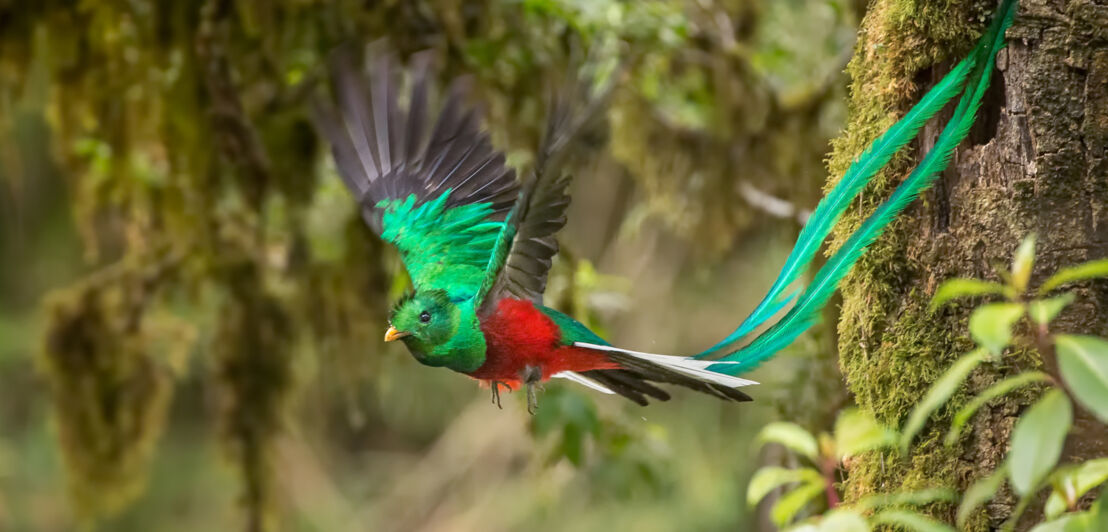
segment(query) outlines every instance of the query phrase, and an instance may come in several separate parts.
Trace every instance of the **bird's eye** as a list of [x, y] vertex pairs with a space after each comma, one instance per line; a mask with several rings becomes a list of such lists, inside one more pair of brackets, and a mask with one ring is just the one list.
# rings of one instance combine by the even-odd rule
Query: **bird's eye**
[[423, 323], [429, 323], [431, 320], [431, 315], [428, 311], [424, 310], [419, 316], [420, 321]]

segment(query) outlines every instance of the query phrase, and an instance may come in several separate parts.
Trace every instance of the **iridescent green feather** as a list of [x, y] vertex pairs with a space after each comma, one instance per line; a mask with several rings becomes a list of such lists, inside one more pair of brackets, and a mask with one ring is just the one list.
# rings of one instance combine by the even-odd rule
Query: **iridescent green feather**
[[952, 99], [962, 92], [967, 77], [973, 70], [984, 47], [991, 43], [983, 38], [971, 54], [959, 63], [902, 118], [870, 144], [848, 169], [840, 180], [819, 203], [801, 232], [777, 279], [759, 304], [735, 331], [715, 345], [696, 356], [700, 358], [710, 358], [726, 351], [727, 347], [741, 340], [787, 305], [797, 293], [785, 294], [786, 290], [808, 269], [816, 253], [850, 203], [899, 150], [916, 136], [920, 128]]
[[932, 148], [904, 182], [898, 186], [888, 200], [881, 204], [831, 257], [815, 276], [812, 282], [798, 297], [796, 303], [785, 316], [748, 346], [734, 351], [719, 359], [730, 363], [711, 366], [711, 370], [729, 374], [736, 374], [752, 369], [788, 344], [817, 321], [821, 310], [842, 279], [850, 270], [867, 247], [883, 232], [896, 216], [924, 190], [932, 184], [936, 176], [945, 169], [955, 148], [968, 134], [989, 83], [997, 52], [1005, 46], [1004, 33], [1011, 23], [1016, 9], [1016, 0], [1006, 0], [999, 9], [997, 15], [971, 56], [975, 66], [954, 113]]
[[440, 288], [446, 290], [454, 300], [471, 297], [476, 294], [485, 278], [485, 271], [494, 246], [503, 226], [503, 222], [489, 220], [494, 211], [491, 203], [475, 203], [446, 208], [450, 190], [436, 198], [419, 205], [414, 194], [403, 200], [383, 200], [376, 205], [384, 211], [382, 218], [382, 238], [396, 246], [417, 290]]

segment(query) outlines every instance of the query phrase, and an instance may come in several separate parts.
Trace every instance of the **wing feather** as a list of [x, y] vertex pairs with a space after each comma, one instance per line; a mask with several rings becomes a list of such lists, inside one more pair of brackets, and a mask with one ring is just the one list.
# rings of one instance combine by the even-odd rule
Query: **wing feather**
[[407, 108], [400, 107], [400, 75], [389, 53], [370, 54], [368, 79], [350, 49], [343, 47], [332, 56], [333, 99], [316, 102], [316, 124], [329, 140], [340, 176], [359, 204], [367, 224], [386, 240], [397, 247], [416, 286], [449, 284], [475, 293], [480, 286], [503, 222], [520, 190], [513, 170], [506, 165], [504, 155], [493, 148], [488, 133], [482, 129], [481, 112], [466, 103], [469, 84], [464, 80], [454, 80], [436, 117], [431, 113], [429, 81], [431, 55], [424, 53], [413, 57], [410, 79], [411, 88]]
[[556, 94], [551, 104], [547, 124], [534, 168], [519, 194], [502, 230], [487, 269], [485, 282], [477, 297], [480, 305], [497, 299], [509, 295], [541, 304], [553, 256], [559, 251], [555, 234], [566, 224], [566, 210], [570, 203], [569, 189], [570, 177], [564, 169], [570, 146], [588, 126], [592, 124], [610, 95], [618, 71], [600, 91], [596, 91], [592, 80], [574, 80], [569, 89]]

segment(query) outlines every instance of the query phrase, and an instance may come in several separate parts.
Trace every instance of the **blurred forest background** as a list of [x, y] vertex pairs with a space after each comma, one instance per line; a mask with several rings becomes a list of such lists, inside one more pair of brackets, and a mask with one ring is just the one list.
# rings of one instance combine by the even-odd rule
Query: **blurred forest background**
[[733, 405], [678, 391], [673, 401], [644, 408], [558, 382], [549, 385], [533, 418], [516, 395], [499, 412], [475, 381], [418, 365], [401, 346], [381, 343], [389, 303], [407, 287], [398, 258], [364, 227], [310, 122], [309, 103], [326, 79], [326, 54], [340, 43], [386, 39], [402, 55], [433, 49], [443, 78], [472, 74], [494, 140], [518, 167], [527, 167], [543, 123], [543, 95], [558, 71], [566, 69], [572, 43], [632, 58], [607, 117], [607, 131], [573, 185], [574, 200], [546, 303], [572, 314], [620, 345], [660, 352], [699, 351], [732, 329], [768, 286], [825, 182], [830, 141], [846, 124], [846, 68], [866, 1], [858, 0], [399, 0], [127, 1], [0, 2], [0, 353], [0, 530], [69, 530], [93, 522], [102, 530], [561, 530], [571, 518], [575, 529], [700, 530], [754, 528], [759, 519], [745, 504], [745, 483], [758, 464], [785, 458], [758, 454], [751, 439], [765, 422], [782, 417], [814, 429], [825, 429], [847, 399], [837, 367], [832, 327], [819, 328], [758, 372], [754, 404]]

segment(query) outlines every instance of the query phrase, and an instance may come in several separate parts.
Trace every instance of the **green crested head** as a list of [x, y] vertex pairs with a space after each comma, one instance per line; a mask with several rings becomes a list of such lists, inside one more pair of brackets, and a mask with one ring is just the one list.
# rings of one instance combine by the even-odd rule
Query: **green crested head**
[[401, 340], [420, 363], [430, 366], [445, 367], [460, 372], [467, 373], [478, 369], [485, 361], [485, 343], [473, 307], [473, 299], [453, 301], [447, 291], [439, 289], [429, 289], [415, 292], [399, 300], [394, 307], [389, 320], [390, 326], [385, 336], [385, 341]]

